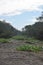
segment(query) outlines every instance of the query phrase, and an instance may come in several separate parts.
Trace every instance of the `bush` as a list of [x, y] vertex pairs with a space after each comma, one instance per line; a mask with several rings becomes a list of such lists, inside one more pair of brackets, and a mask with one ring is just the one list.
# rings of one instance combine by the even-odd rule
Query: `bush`
[[38, 46], [26, 45], [22, 45], [24, 46], [20, 46], [16, 48], [16, 50], [21, 51], [27, 51], [34, 52], [38, 52], [42, 50], [42, 47]]
[[5, 43], [9, 42], [8, 41], [8, 39], [1, 38], [0, 41], [0, 42]]

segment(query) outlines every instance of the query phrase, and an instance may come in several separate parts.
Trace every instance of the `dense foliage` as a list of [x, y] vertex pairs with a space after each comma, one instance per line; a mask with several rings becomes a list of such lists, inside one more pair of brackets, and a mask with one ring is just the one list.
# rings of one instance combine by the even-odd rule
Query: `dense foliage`
[[37, 18], [37, 22], [35, 24], [31, 25], [26, 25], [23, 29], [22, 33], [24, 34], [22, 35], [25, 35], [29, 37], [33, 37], [40, 40], [43, 40], [43, 16], [41, 14], [41, 16]]
[[35, 46], [31, 45], [23, 45], [16, 48], [18, 51], [25, 51], [34, 52], [38, 52], [43, 50], [42, 46], [37, 46], [33, 45]]
[[4, 21], [0, 21], [0, 38], [8, 38], [16, 35], [20, 32], [14, 28], [13, 27], [13, 26], [8, 23], [7, 23]]

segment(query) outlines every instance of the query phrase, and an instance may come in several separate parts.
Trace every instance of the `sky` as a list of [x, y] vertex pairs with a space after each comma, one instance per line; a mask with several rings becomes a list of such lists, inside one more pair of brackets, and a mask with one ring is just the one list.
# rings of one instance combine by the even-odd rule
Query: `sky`
[[14, 27], [19, 30], [21, 30], [24, 26], [28, 25], [33, 24], [36, 22], [36, 18], [40, 16], [42, 11], [43, 11], [43, 0], [0, 0], [0, 20], [4, 20], [9, 23]]

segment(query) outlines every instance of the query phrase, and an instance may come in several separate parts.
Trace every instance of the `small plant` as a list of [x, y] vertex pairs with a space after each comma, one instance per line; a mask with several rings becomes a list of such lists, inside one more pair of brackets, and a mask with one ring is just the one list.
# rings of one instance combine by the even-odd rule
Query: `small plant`
[[8, 41], [8, 39], [1, 38], [0, 41], [0, 42], [5, 43], [9, 42]]
[[27, 51], [34, 52], [38, 52], [42, 50], [42, 47], [38, 46], [26, 45], [22, 45], [24, 46], [20, 46], [16, 48], [16, 50], [21, 51]]

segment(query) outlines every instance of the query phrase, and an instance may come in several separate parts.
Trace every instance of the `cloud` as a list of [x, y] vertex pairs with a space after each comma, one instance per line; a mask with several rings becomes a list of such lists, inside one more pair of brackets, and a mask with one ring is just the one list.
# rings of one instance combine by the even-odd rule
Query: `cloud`
[[36, 18], [33, 18], [31, 24], [35, 24], [33, 23], [37, 22]]
[[43, 5], [43, 0], [0, 0], [0, 15], [16, 15], [20, 14], [25, 11], [29, 11], [38, 10], [38, 11], [43, 9], [39, 8], [40, 5]]

